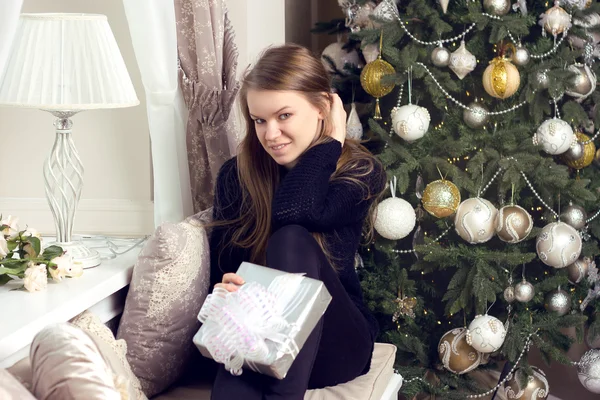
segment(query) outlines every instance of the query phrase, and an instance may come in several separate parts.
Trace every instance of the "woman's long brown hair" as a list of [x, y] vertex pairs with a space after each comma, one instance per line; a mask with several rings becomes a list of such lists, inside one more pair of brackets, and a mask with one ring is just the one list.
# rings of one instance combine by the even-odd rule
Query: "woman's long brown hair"
[[[237, 160], [237, 170], [242, 196], [242, 206], [241, 215], [237, 220], [216, 222], [217, 225], [229, 225], [233, 228], [232, 245], [251, 249], [251, 261], [264, 265], [268, 240], [271, 234], [271, 207], [274, 193], [280, 179], [278, 165], [264, 149], [258, 139], [254, 123], [248, 110], [247, 95], [249, 90], [295, 91], [304, 95], [306, 99], [326, 116], [323, 122], [323, 128], [311, 147], [331, 140], [332, 123], [329, 117], [331, 104], [330, 91], [330, 78], [321, 61], [310, 53], [308, 49], [294, 44], [268, 48], [261, 56], [258, 62], [245, 76], [240, 91], [240, 104], [247, 128], [246, 134], [239, 146]], [[331, 180], [346, 180], [364, 188], [365, 198], [378, 198], [381, 193], [369, 193], [369, 189], [362, 177], [370, 174], [378, 160], [363, 147], [358, 141], [346, 138], [342, 152]], [[374, 201], [369, 211], [366, 227], [367, 237], [370, 241], [373, 233], [373, 216], [377, 201]], [[322, 233], [314, 233], [313, 235], [335, 268], [335, 261], [330, 256]]]

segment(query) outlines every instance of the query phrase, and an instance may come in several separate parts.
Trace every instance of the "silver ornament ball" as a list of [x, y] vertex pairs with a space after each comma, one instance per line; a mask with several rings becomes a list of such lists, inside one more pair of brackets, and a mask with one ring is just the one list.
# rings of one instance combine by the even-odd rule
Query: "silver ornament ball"
[[577, 161], [581, 159], [584, 155], [584, 146], [581, 142], [577, 142], [571, 145], [571, 146], [562, 156], [569, 161]]
[[578, 377], [583, 386], [589, 391], [593, 393], [600, 394], [600, 350], [596, 349], [592, 349], [585, 353], [578, 364]]
[[544, 264], [556, 268], [563, 268], [577, 260], [580, 255], [582, 247], [582, 239], [578, 232], [571, 226], [563, 222], [554, 222], [545, 226], [537, 237], [536, 246], [537, 254]]
[[550, 292], [546, 295], [545, 300], [545, 307], [549, 312], [554, 312], [560, 316], [564, 316], [570, 311], [571, 307], [571, 299], [568, 293], [562, 289], [558, 289]]
[[548, 71], [538, 71], [535, 76], [535, 81], [534, 79], [535, 84], [538, 89], [545, 89], [549, 87], [549, 78], [547, 72]]
[[525, 66], [530, 60], [530, 54], [528, 50], [524, 47], [521, 45], [516, 46], [516, 50], [512, 56], [512, 60], [515, 65], [521, 66]]
[[512, 286], [508, 286], [504, 291], [504, 299], [509, 303], [511, 303], [515, 301], [515, 288]]
[[585, 227], [587, 218], [587, 214], [584, 208], [578, 205], [571, 204], [561, 213], [560, 219], [564, 222], [576, 229], [579, 230]]
[[568, 279], [571, 284], [576, 284], [582, 281], [587, 275], [590, 267], [591, 259], [587, 257], [581, 257], [576, 261], [566, 267], [568, 276]]
[[437, 67], [444, 67], [448, 66], [450, 59], [450, 51], [441, 44], [433, 50], [431, 54], [431, 59], [433, 64]]
[[506, 15], [510, 11], [511, 7], [511, 0], [484, 0], [483, 4], [485, 11], [489, 13], [494, 15], [501, 16]]
[[534, 298], [535, 294], [535, 290], [533, 285], [529, 282], [524, 279], [515, 286], [515, 297], [517, 301], [524, 303], [530, 301]]
[[483, 127], [489, 120], [488, 108], [477, 102], [473, 102], [468, 105], [469, 109], [464, 109], [463, 114], [463, 119], [466, 125], [473, 129], [479, 129]]

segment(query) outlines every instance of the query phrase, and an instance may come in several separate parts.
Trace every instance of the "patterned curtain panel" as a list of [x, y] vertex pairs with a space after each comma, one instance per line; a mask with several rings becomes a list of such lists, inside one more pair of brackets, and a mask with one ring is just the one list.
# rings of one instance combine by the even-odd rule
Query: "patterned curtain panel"
[[239, 86], [236, 77], [237, 60], [238, 54], [234, 41], [234, 32], [227, 15], [225, 0], [175, 0], [175, 8], [177, 25], [180, 83], [189, 112], [186, 136], [191, 188], [195, 213], [212, 206], [215, 179], [221, 165], [232, 156], [228, 143], [228, 135], [235, 135], [229, 117]]

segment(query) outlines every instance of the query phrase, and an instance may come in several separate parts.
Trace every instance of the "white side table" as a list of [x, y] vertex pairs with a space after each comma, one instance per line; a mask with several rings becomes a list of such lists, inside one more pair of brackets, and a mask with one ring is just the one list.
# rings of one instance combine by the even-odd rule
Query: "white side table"
[[82, 312], [89, 309], [99, 316], [104, 323], [122, 313], [127, 287], [131, 279], [133, 267], [141, 249], [139, 246], [112, 260], [103, 260], [101, 266], [84, 270], [84, 274], [79, 278], [67, 279], [59, 283], [49, 282], [46, 291], [31, 293], [23, 291], [10, 291], [17, 286], [10, 283], [0, 287], [0, 368], [7, 368], [28, 355], [30, 345], [35, 335], [49, 324], [67, 321]]

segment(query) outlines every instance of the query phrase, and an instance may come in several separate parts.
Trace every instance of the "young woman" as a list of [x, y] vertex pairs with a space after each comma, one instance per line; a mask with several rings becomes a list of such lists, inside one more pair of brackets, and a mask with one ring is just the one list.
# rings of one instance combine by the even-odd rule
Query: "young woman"
[[292, 273], [304, 273], [309, 277], [323, 281], [332, 296], [332, 301], [323, 317], [305, 343], [285, 379], [279, 380], [245, 370], [240, 377], [233, 376], [221, 366], [213, 386], [212, 400], [303, 399], [306, 390], [344, 383], [368, 372], [378, 327], [364, 303], [359, 281], [353, 264], [366, 220], [368, 233], [372, 233], [372, 215], [376, 200], [384, 189], [386, 178], [381, 164], [359, 143], [346, 137], [346, 114], [339, 96], [331, 93], [329, 77], [320, 60], [303, 47], [290, 44], [267, 49], [243, 81], [240, 96], [248, 131], [239, 148], [239, 155], [226, 162], [220, 170], [216, 184], [213, 217], [214, 223], [210, 240], [212, 283], [233, 292], [245, 282], [234, 273], [244, 260]]

